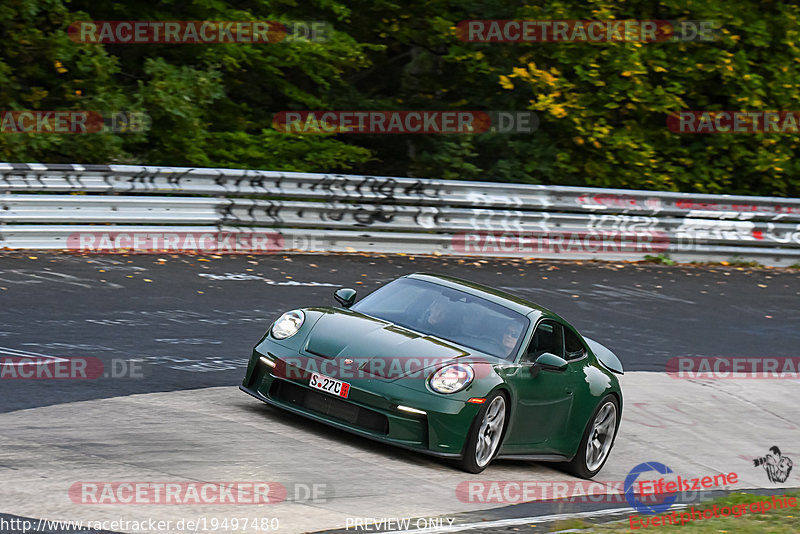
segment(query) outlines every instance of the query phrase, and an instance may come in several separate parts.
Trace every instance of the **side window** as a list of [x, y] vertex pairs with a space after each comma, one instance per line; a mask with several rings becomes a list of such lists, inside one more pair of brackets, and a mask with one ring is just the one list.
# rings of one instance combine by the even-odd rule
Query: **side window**
[[585, 349], [580, 339], [577, 335], [567, 328], [564, 329], [565, 343], [565, 359], [569, 361], [579, 359], [585, 355]]
[[545, 320], [538, 324], [530, 343], [525, 357], [525, 361], [533, 361], [545, 352], [551, 353], [563, 358], [564, 356], [564, 328], [559, 324], [550, 320]]

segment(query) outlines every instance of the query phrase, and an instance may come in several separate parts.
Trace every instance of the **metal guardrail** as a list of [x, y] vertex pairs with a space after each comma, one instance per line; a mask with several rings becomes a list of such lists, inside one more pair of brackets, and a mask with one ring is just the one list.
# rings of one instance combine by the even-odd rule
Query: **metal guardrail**
[[[640, 259], [647, 255], [666, 254], [679, 261], [719, 261], [737, 259], [773, 265], [800, 263], [800, 199], [694, 194], [575, 187], [223, 169], [199, 169], [114, 165], [57, 165], [0, 163], [0, 247], [12, 249], [155, 250], [154, 244], [109, 247], [107, 243], [128, 244], [128, 240], [114, 241], [115, 235], [137, 233], [257, 234], [270, 232], [281, 250], [386, 252], [614, 260]], [[79, 236], [88, 233], [109, 233], [106, 245]]]

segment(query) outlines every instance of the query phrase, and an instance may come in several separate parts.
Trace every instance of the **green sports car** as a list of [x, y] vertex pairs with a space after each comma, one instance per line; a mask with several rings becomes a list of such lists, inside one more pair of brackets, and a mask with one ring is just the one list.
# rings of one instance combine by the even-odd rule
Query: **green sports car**
[[560, 462], [572, 474], [591, 479], [606, 462], [620, 424], [622, 394], [616, 374], [622, 374], [621, 362], [608, 348], [582, 336], [558, 315], [526, 300], [495, 289], [448, 276], [416, 273], [398, 278], [355, 303], [356, 291], [344, 287], [333, 295], [341, 307], [312, 307], [288, 311], [276, 320], [254, 348], [241, 389], [264, 402], [359, 435], [455, 461], [465, 471], [481, 473], [495, 457]]

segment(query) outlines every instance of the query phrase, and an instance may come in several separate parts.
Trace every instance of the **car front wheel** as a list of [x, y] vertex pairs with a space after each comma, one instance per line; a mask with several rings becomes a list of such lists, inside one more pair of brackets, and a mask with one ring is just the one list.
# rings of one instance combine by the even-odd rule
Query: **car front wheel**
[[585, 430], [577, 453], [571, 462], [565, 464], [566, 470], [579, 477], [587, 479], [594, 477], [602, 468], [608, 457], [615, 438], [619, 411], [618, 402], [613, 395], [606, 395], [601, 401], [590, 419]]
[[470, 473], [480, 473], [486, 468], [498, 453], [503, 437], [506, 424], [506, 397], [499, 391], [489, 398], [478, 413], [474, 421], [467, 439], [463, 457], [459, 462], [459, 467]]

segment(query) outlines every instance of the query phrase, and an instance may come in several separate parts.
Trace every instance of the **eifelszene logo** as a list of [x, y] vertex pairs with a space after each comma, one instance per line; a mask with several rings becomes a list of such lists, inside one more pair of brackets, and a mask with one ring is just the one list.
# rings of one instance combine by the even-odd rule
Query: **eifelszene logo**
[[793, 466], [792, 460], [786, 456], [782, 455], [780, 449], [776, 446], [772, 446], [766, 456], [753, 459], [754, 465], [756, 467], [762, 466], [765, 470], [770, 481], [774, 483], [784, 483], [788, 478]]
[[645, 462], [634, 467], [627, 476], [624, 483], [624, 491], [627, 502], [635, 509], [641, 513], [646, 514], [658, 514], [668, 510], [678, 497], [675, 495], [671, 495], [665, 498], [661, 503], [649, 504], [643, 502], [636, 497], [635, 488], [635, 484], [640, 474], [651, 471], [655, 471], [662, 475], [668, 474], [674, 472], [667, 466], [657, 462]]
[[[631, 506], [642, 514], [659, 514], [668, 510], [680, 495], [681, 501], [695, 500], [707, 490], [718, 488], [728, 489], [739, 482], [737, 473], [731, 472], [688, 478], [680, 475], [668, 477], [664, 475], [672, 475], [673, 471], [665, 465], [657, 462], [647, 462], [638, 465], [631, 470], [624, 482], [624, 491], [626, 499]], [[660, 474], [658, 478], [638, 480], [640, 474], [649, 472], [654, 471]], [[660, 497], [654, 504], [645, 504], [646, 496]]]

